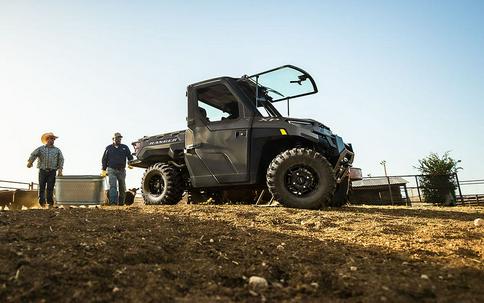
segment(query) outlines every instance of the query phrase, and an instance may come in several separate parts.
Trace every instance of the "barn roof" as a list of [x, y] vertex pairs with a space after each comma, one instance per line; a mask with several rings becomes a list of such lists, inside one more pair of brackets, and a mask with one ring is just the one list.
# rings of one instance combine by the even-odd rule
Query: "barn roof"
[[[362, 180], [356, 181], [352, 181], [352, 187], [368, 187], [381, 186], [388, 185], [388, 181], [387, 177], [373, 177], [371, 178], [363, 178]], [[407, 183], [409, 182], [401, 177], [388, 177], [391, 185], [403, 185]]]

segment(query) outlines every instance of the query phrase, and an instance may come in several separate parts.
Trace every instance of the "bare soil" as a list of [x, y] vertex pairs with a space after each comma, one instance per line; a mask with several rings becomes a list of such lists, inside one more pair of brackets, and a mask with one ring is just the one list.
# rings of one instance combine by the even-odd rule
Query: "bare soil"
[[[317, 211], [237, 205], [199, 205], [145, 206], [136, 204], [130, 207], [75, 208], [67, 209], [38, 209], [0, 212], [0, 302], [209, 302], [484, 302], [484, 227], [474, 226], [473, 220], [483, 216], [483, 208], [460, 207], [446, 208], [363, 206]], [[252, 288], [248, 282], [251, 276], [264, 277], [268, 282], [268, 288]]]

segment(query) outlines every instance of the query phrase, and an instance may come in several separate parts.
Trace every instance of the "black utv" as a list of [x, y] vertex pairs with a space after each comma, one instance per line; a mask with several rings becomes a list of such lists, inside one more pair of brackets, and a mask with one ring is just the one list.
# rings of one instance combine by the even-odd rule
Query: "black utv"
[[332, 133], [328, 127], [314, 120], [285, 117], [274, 106], [278, 102], [286, 101], [289, 115], [289, 100], [316, 93], [317, 87], [312, 77], [302, 69], [288, 65], [240, 78], [220, 77], [189, 85], [187, 89], [188, 105], [187, 130], [144, 137], [133, 143], [136, 159], [130, 162], [132, 166], [146, 168], [141, 186], [145, 204], [175, 204], [181, 200], [184, 193], [188, 193], [188, 199], [192, 202], [209, 199], [221, 202], [236, 201], [255, 202], [256, 198], [268, 190], [274, 199], [285, 206], [294, 208], [317, 209], [329, 206], [341, 206], [347, 202], [350, 182], [349, 173], [354, 157], [352, 146], [343, 142], [342, 138]]

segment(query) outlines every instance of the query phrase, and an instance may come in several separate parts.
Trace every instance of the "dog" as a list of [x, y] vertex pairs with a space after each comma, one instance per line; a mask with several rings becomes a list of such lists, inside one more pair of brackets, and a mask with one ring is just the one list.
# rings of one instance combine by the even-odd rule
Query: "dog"
[[[124, 205], [127, 205], [128, 206], [133, 204], [134, 203], [134, 199], [139, 188], [134, 188], [127, 190], [125, 196], [125, 200]], [[105, 205], [110, 205], [109, 194], [109, 190], [106, 190], [105, 193]]]
[[16, 190], [14, 196], [14, 201], [12, 205], [13, 206], [17, 207], [18, 209], [22, 209], [22, 207], [30, 208], [35, 207], [40, 207], [40, 205], [38, 201], [38, 191], [36, 190]]
[[1, 191], [0, 192], [0, 204], [1, 210], [4, 210], [6, 206], [7, 207], [10, 209], [12, 204], [14, 200], [14, 195], [15, 191], [11, 190], [3, 190]]
[[126, 193], [125, 200], [125, 205], [132, 205], [134, 203], [134, 199], [136, 195], [136, 192], [140, 189], [138, 188], [131, 188], [133, 189], [129, 189]]
[[10, 190], [0, 191], [0, 206], [3, 211], [7, 206], [11, 210], [20, 210], [24, 207], [29, 208], [35, 207], [39, 207], [38, 198], [38, 192], [33, 190], [24, 190], [19, 189], [15, 190]]

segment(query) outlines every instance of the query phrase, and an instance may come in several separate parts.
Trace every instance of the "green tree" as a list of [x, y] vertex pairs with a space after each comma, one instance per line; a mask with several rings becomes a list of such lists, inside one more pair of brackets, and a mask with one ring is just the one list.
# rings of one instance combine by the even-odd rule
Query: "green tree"
[[455, 205], [456, 197], [455, 195], [456, 183], [455, 175], [461, 167], [457, 167], [460, 160], [456, 160], [450, 157], [449, 152], [445, 152], [441, 158], [437, 153], [432, 153], [425, 158], [419, 160], [419, 166], [417, 168], [422, 175], [420, 178], [420, 183], [425, 201], [428, 202], [440, 205]]

